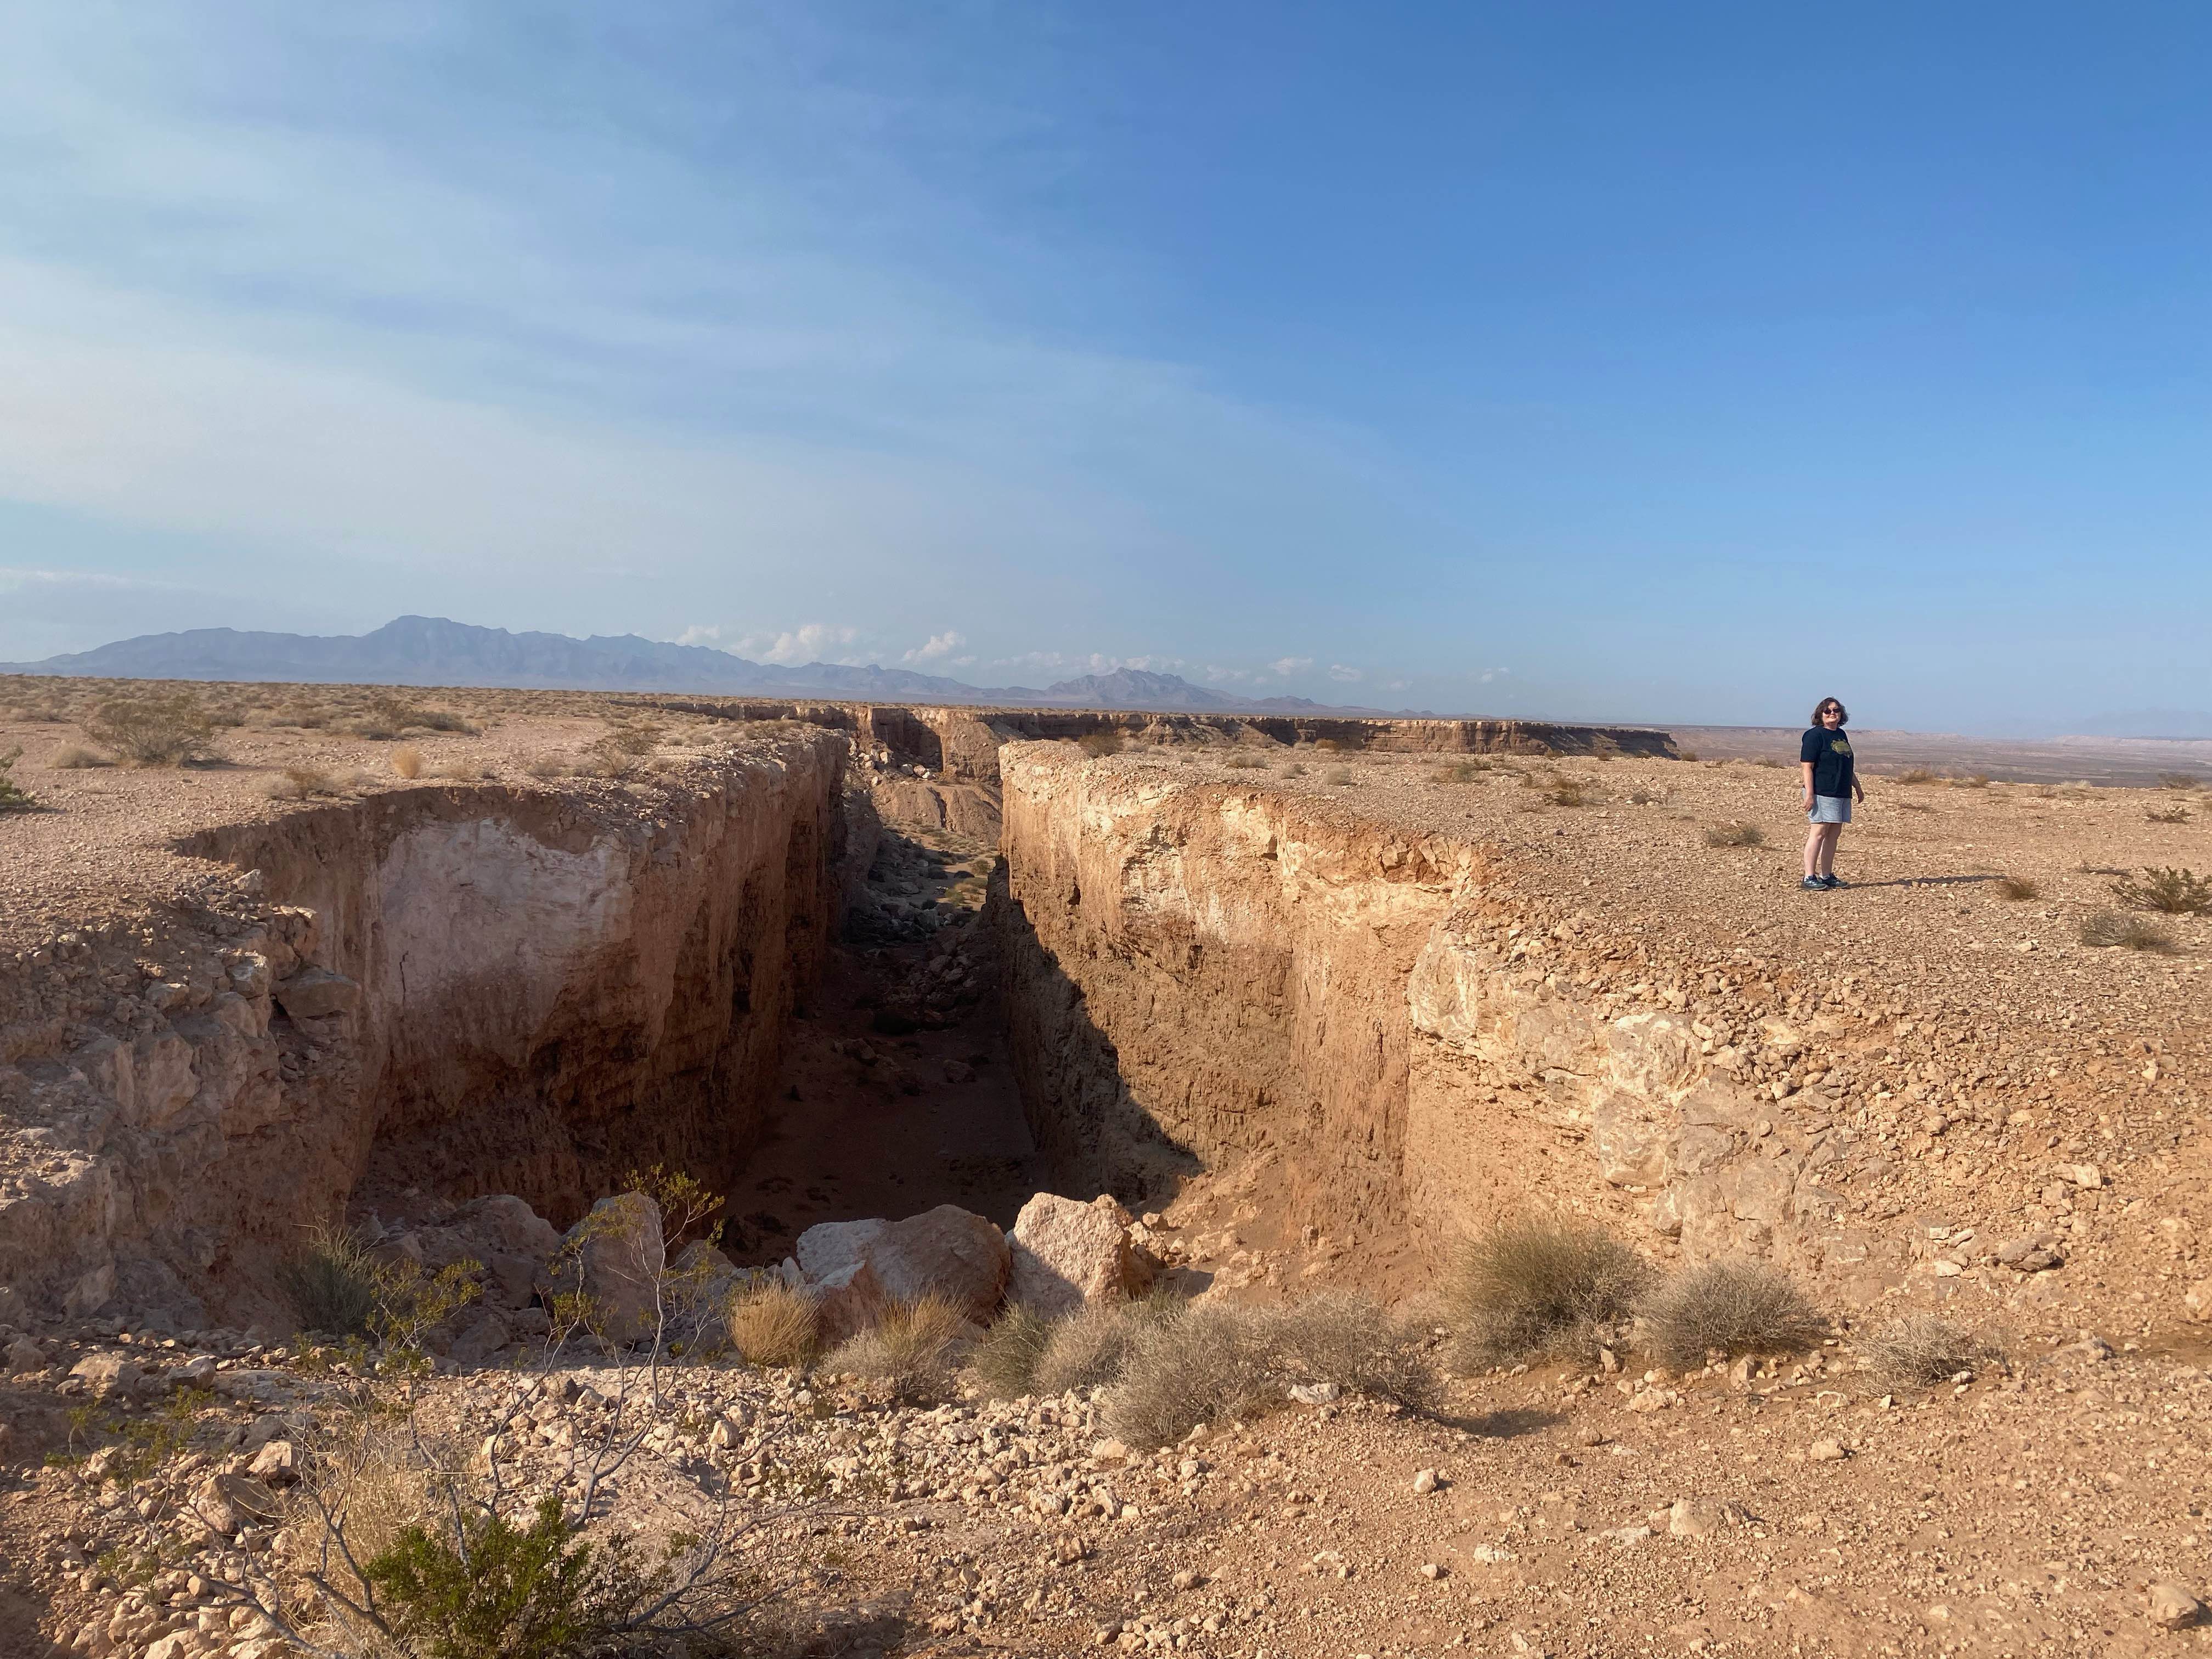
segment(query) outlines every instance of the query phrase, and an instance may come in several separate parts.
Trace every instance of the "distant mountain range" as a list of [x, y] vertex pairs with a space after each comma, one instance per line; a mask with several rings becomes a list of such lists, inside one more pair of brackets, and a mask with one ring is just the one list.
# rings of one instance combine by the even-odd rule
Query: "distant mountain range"
[[981, 687], [913, 671], [815, 662], [796, 666], [758, 663], [714, 648], [652, 641], [635, 635], [574, 637], [541, 632], [520, 633], [410, 615], [363, 635], [321, 636], [215, 629], [144, 635], [30, 664], [0, 664], [0, 673], [242, 682], [365, 684], [676, 692], [798, 699], [1072, 707], [1144, 710], [1374, 715], [1395, 711], [1327, 705], [1300, 697], [1253, 697], [1195, 684], [1174, 675], [1125, 668], [1037, 687]]
[[2075, 724], [2065, 735], [2176, 739], [2212, 739], [2212, 712], [2176, 710], [2141, 710], [2100, 714]]

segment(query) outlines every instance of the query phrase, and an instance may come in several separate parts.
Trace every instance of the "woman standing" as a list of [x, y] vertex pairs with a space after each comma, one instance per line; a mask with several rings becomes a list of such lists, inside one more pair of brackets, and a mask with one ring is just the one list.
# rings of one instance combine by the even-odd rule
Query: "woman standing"
[[1811, 828], [1805, 845], [1803, 888], [1811, 890], [1829, 890], [1843, 884], [1832, 872], [1832, 863], [1842, 826], [1850, 821], [1853, 799], [1863, 801], [1863, 792], [1856, 777], [1852, 747], [1844, 731], [1849, 716], [1843, 704], [1829, 697], [1815, 707], [1812, 726], [1803, 733], [1801, 747], [1804, 805]]

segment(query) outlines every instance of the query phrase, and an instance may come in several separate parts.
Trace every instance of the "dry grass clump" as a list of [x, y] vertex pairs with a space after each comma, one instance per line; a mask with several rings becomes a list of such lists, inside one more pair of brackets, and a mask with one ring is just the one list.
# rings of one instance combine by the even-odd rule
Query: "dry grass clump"
[[2192, 774], [2172, 772], [2158, 774], [2158, 783], [2165, 788], [2185, 791], [2195, 790], [2202, 787], [2203, 780]]
[[1878, 1382], [1893, 1388], [1926, 1387], [1946, 1382], [2001, 1356], [1997, 1349], [1966, 1329], [1936, 1315], [1923, 1312], [1905, 1315], [1887, 1324], [1859, 1343]]
[[1934, 781], [1936, 775], [1929, 769], [1921, 766], [1912, 766], [1903, 769], [1893, 775], [1893, 781], [1901, 784], [1923, 784]]
[[1334, 787], [1351, 787], [1354, 781], [1349, 769], [1340, 765], [1326, 768], [1321, 775], [1322, 783]]
[[2115, 947], [2155, 952], [2170, 952], [2177, 947], [2170, 934], [2143, 917], [2107, 908], [2094, 912], [2081, 923], [2079, 936], [2082, 945], [2100, 948]]
[[1505, 1218], [1466, 1243], [1459, 1252], [1444, 1285], [1443, 1301], [1457, 1334], [1451, 1358], [1455, 1368], [1464, 1371], [1547, 1353], [1588, 1354], [1601, 1341], [1598, 1328], [1628, 1320], [1650, 1274], [1640, 1257], [1596, 1226], [1564, 1218], [1531, 1216]]
[[81, 745], [66, 744], [54, 754], [47, 764], [55, 769], [86, 769], [112, 767], [115, 764], [113, 760]]
[[83, 722], [84, 732], [95, 743], [138, 766], [178, 765], [193, 760], [210, 758], [214, 725], [198, 700], [187, 693], [176, 693], [105, 699]]
[[2040, 896], [2041, 890], [2039, 884], [2032, 879], [2012, 876], [1998, 878], [1992, 889], [1999, 897], [2010, 902], [2022, 902], [2033, 900]]
[[1737, 1258], [1717, 1260], [1683, 1272], [1667, 1283], [1644, 1306], [1651, 1349], [1662, 1362], [1680, 1370], [1702, 1366], [1716, 1353], [1728, 1357], [1792, 1352], [1819, 1342], [1826, 1323], [1805, 1299], [1788, 1274], [1765, 1263]]
[[732, 1293], [724, 1309], [725, 1332], [731, 1346], [746, 1363], [764, 1366], [793, 1366], [805, 1364], [813, 1355], [818, 1341], [816, 1304], [804, 1293], [778, 1279], [746, 1285]]
[[2202, 915], [2212, 909], [2212, 880], [2184, 868], [2146, 868], [2139, 875], [2124, 877], [2111, 884], [2111, 891], [2124, 903], [2136, 908], [2176, 915]]
[[574, 770], [573, 764], [563, 757], [553, 756], [541, 756], [530, 761], [525, 769], [531, 776], [542, 780], [556, 779], [570, 775]]
[[1325, 737], [1315, 740], [1312, 745], [1316, 750], [1327, 752], [1338, 752], [1345, 750], [1346, 744], [1339, 739], [1332, 737]]
[[2145, 818], [2148, 823], [2164, 824], [2180, 824], [2191, 822], [2193, 815], [2186, 806], [2177, 804], [2167, 807], [2146, 810]]
[[342, 793], [342, 786], [331, 774], [321, 769], [295, 765], [283, 768], [278, 775], [266, 780], [262, 787], [264, 794], [273, 799], [301, 799], [316, 796], [333, 796]]
[[1990, 787], [1991, 781], [1989, 775], [1978, 773], [1962, 775], [1954, 775], [1944, 780], [1950, 787], [1967, 788], [1986, 788]]
[[1282, 775], [1287, 778], [1294, 778], [1307, 775], [1309, 769], [1302, 763], [1292, 762], [1282, 769]]
[[1133, 1446], [1158, 1447], [1177, 1442], [1200, 1424], [1255, 1412], [1280, 1401], [1287, 1387], [1324, 1381], [1421, 1410], [1431, 1407], [1439, 1394], [1436, 1376], [1415, 1334], [1397, 1326], [1379, 1305], [1357, 1295], [1333, 1294], [1282, 1309], [1262, 1309], [1212, 1303], [1196, 1304], [1177, 1317], [1139, 1330], [1117, 1382], [1101, 1403], [1108, 1431]]
[[302, 1250], [278, 1263], [275, 1276], [279, 1291], [291, 1304], [302, 1330], [342, 1337], [368, 1334], [378, 1306], [382, 1281], [378, 1262], [359, 1237], [341, 1228], [325, 1227], [313, 1233]]
[[27, 811], [34, 809], [37, 804], [34, 797], [15, 782], [12, 776], [12, 767], [23, 752], [19, 746], [0, 752], [0, 811]]
[[1089, 1304], [1053, 1325], [1032, 1375], [1036, 1392], [1045, 1396], [1103, 1386], [1118, 1380], [1139, 1338], [1146, 1332], [1171, 1324], [1183, 1316], [1189, 1306], [1184, 1299], [1158, 1293], [1134, 1302]]
[[1553, 805], [1571, 808], [1581, 807], [1591, 803], [1586, 785], [1580, 780], [1561, 779], [1553, 784], [1544, 798]]
[[1637, 805], [1664, 805], [1671, 799], [1671, 791], [1662, 789], [1656, 790], [1637, 787], [1627, 792], [1625, 799], [1628, 804]]
[[1489, 767], [1489, 763], [1478, 759], [1467, 759], [1441, 765], [1431, 776], [1437, 784], [1463, 784], [1476, 781]]
[[1023, 1304], [1014, 1304], [990, 1328], [969, 1356], [969, 1365], [988, 1394], [999, 1400], [1015, 1399], [1036, 1392], [1036, 1372], [1054, 1331], [1055, 1323]]
[[1725, 824], [1709, 826], [1704, 832], [1705, 843], [1711, 848], [1754, 848], [1763, 846], [1765, 841], [1764, 831], [1758, 825], [1740, 822], [1732, 822]]
[[401, 746], [392, 750], [390, 760], [393, 771], [403, 779], [412, 780], [420, 777], [424, 769], [424, 757], [420, 750], [411, 746]]
[[1228, 769], [1243, 770], [1266, 769], [1267, 762], [1259, 757], [1243, 753], [1231, 755], [1224, 763]]
[[957, 1304], [932, 1292], [915, 1301], [891, 1304], [875, 1326], [848, 1339], [827, 1357], [824, 1368], [883, 1382], [897, 1400], [917, 1401], [945, 1394], [951, 1382], [953, 1352], [968, 1331], [966, 1317]]
[[1085, 734], [1077, 740], [1078, 745], [1085, 753], [1095, 757], [1102, 757], [1120, 752], [1124, 745], [1121, 732], [1112, 730], [1101, 730]]

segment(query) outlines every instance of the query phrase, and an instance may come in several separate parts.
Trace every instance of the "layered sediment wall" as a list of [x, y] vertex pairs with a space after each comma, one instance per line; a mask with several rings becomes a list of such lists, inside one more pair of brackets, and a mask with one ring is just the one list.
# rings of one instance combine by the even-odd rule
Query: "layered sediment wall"
[[1429, 1253], [1502, 1212], [1536, 1206], [1604, 1213], [1692, 1261], [1735, 1251], [1773, 1255], [1808, 1267], [1856, 1266], [1873, 1246], [1823, 1178], [1854, 1133], [1832, 1119], [1833, 1097], [1808, 1092], [1784, 1113], [1768, 1079], [1823, 1035], [1780, 1021], [1711, 1024], [1687, 1012], [1680, 963], [1577, 926], [1478, 841], [1394, 828], [1307, 793], [1091, 762], [1057, 744], [1006, 749], [1003, 932], [1012, 1050], [1036, 1136], [1070, 1190], [1109, 1189], [1133, 1204], [1164, 1206], [1187, 1176], [1254, 1162], [1269, 1164], [1285, 1228], [1357, 1226]]
[[727, 1174], [757, 1133], [793, 1004], [811, 981], [837, 920], [846, 831], [840, 795], [847, 741], [826, 731], [793, 731], [748, 742], [640, 790], [550, 793], [478, 787], [409, 788], [191, 836], [179, 850], [232, 872], [192, 907], [86, 927], [0, 979], [0, 1096], [37, 1158], [0, 1179], [0, 1283], [27, 1305], [88, 1314], [112, 1302], [195, 1325], [216, 1306], [267, 1297], [269, 1263], [309, 1225], [411, 1186], [454, 1197], [506, 1191], [565, 1224], [632, 1170], [661, 1161], [712, 1180]]

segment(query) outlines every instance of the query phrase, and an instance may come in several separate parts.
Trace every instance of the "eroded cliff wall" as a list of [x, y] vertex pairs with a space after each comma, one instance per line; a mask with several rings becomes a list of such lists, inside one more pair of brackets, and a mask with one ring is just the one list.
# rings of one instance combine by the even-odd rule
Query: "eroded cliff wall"
[[[1839, 1132], [1809, 1094], [1787, 1115], [1746, 1054], [1796, 1055], [1808, 1039], [1778, 1023], [1736, 1033], [1692, 1022], [1672, 970], [1655, 970], [1641, 945], [1603, 939], [1480, 842], [1374, 823], [1329, 800], [1254, 783], [1182, 780], [1124, 763], [1089, 761], [1061, 744], [1006, 748], [1005, 890], [998, 913], [1007, 957], [1012, 1046], [1037, 1138], [1068, 1190], [1110, 1190], [1133, 1202], [1164, 1203], [1188, 1175], [1267, 1160], [1290, 1225], [1358, 1226], [1432, 1252], [1502, 1212], [1535, 1206], [1602, 1213], [1694, 1260], [1739, 1249], [1838, 1267], [1864, 1261], [1868, 1246], [1820, 1176], [1838, 1155]], [[1560, 969], [1568, 955], [1619, 962], [1618, 974]]]
[[791, 1009], [813, 978], [838, 916], [844, 738], [792, 729], [635, 788], [550, 793], [447, 786], [401, 790], [196, 836], [184, 849], [237, 872], [197, 911], [84, 929], [0, 984], [0, 1093], [38, 1158], [0, 1182], [0, 1285], [37, 1304], [85, 1314], [113, 1304], [194, 1322], [218, 1306], [265, 1294], [270, 1259], [345, 1204], [413, 1187], [453, 1197], [511, 1191], [557, 1222], [570, 1221], [629, 1170], [661, 1161], [714, 1180], [729, 1174], [757, 1134]]

